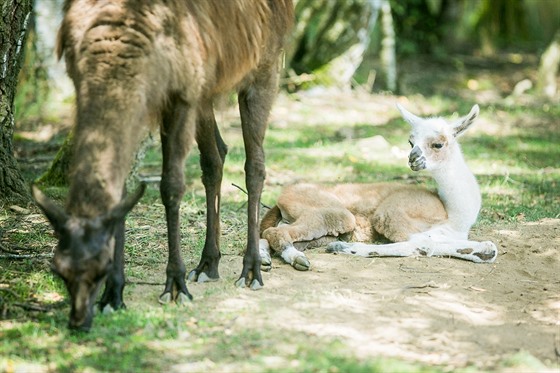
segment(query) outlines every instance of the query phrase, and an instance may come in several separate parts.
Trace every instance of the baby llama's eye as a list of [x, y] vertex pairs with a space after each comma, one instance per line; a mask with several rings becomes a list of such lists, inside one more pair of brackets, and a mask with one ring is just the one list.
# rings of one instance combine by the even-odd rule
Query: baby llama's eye
[[441, 149], [443, 146], [443, 144], [441, 143], [435, 143], [430, 147], [437, 149]]
[[414, 143], [413, 145], [412, 141], [408, 140], [410, 141], [408, 141], [412, 149], [414, 147]]

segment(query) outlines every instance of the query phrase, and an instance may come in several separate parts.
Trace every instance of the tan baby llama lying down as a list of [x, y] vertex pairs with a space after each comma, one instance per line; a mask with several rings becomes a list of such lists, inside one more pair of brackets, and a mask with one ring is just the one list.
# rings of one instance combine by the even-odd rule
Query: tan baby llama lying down
[[[381, 256], [406, 256], [417, 255], [454, 257], [477, 262], [493, 262], [497, 255], [497, 247], [490, 241], [481, 242], [468, 240], [469, 230], [476, 220], [481, 206], [481, 195], [476, 179], [466, 164], [457, 140], [479, 116], [479, 106], [475, 105], [467, 116], [450, 123], [442, 118], [420, 118], [397, 105], [404, 119], [411, 125], [409, 165], [413, 171], [428, 170], [437, 184], [437, 193], [420, 186], [395, 183], [349, 184], [326, 186], [311, 184], [297, 184], [286, 187], [278, 199], [277, 204], [267, 212], [261, 223], [260, 251], [263, 267], [270, 266], [270, 250], [278, 254], [288, 263], [298, 270], [308, 270], [311, 264], [304, 253], [296, 248], [315, 247], [328, 244], [327, 252], [352, 254], [366, 257]], [[366, 243], [382, 237], [394, 243], [376, 245]], [[358, 242], [345, 242], [340, 239], [349, 237]]]

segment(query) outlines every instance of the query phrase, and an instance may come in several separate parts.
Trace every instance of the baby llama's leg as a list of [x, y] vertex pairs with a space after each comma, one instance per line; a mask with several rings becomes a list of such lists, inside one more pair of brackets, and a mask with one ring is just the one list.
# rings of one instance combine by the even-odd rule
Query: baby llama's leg
[[365, 257], [374, 257], [378, 256], [385, 257], [402, 257], [411, 256], [417, 253], [415, 245], [408, 241], [379, 245], [360, 243], [352, 243], [337, 241], [328, 245], [327, 252], [336, 254], [339, 253], [355, 255]]
[[265, 242], [267, 243], [272, 251], [278, 253], [285, 261], [296, 269], [301, 270], [308, 270], [310, 267], [310, 263], [304, 253], [296, 249], [293, 244], [295, 238], [299, 237], [302, 232], [301, 227], [298, 227], [297, 222], [293, 224], [282, 224], [276, 227], [269, 228], [263, 231], [260, 243], [261, 251], [266, 248]]
[[489, 263], [494, 262], [497, 256], [497, 248], [492, 242], [488, 241], [481, 242], [464, 240], [452, 240], [440, 242], [426, 239], [424, 240], [416, 240], [380, 245], [375, 245], [359, 243], [354, 243], [334, 242], [328, 246], [327, 252], [349, 254], [367, 257], [394, 257], [417, 256], [431, 256], [452, 257], [466, 260], [478, 263]]
[[395, 243], [380, 245], [357, 243], [334, 242], [328, 246], [327, 252], [352, 254], [365, 257], [386, 256], [400, 257], [417, 255], [454, 257], [476, 262], [493, 262], [497, 255], [496, 246], [490, 242], [481, 242], [452, 239], [446, 236], [444, 231], [440, 234], [428, 236], [430, 229], [446, 221], [447, 214], [442, 203], [436, 195], [424, 189], [410, 187], [395, 192], [382, 202], [371, 218], [372, 227], [379, 233]]
[[495, 261], [498, 251], [496, 245], [489, 241], [454, 240], [450, 239], [435, 240], [427, 239], [414, 239], [410, 242], [416, 245], [421, 255], [431, 256], [452, 257], [466, 260], [478, 263], [491, 263]]
[[302, 215], [292, 224], [280, 224], [279, 226], [266, 229], [262, 232], [262, 238], [267, 241], [273, 251], [278, 252], [284, 260], [298, 270], [308, 270], [310, 267], [310, 263], [304, 253], [296, 249], [293, 242], [298, 242], [316, 240], [328, 235], [333, 236], [337, 236], [352, 231], [355, 226], [355, 218], [348, 210], [342, 209], [322, 209], [312, 209]]

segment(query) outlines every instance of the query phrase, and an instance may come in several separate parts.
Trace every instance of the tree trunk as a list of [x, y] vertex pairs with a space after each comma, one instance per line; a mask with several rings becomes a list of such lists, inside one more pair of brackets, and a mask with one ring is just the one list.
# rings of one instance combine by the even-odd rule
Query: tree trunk
[[296, 74], [309, 73], [321, 68], [337, 57], [342, 55], [351, 47], [361, 42], [359, 36], [360, 30], [367, 30], [374, 11], [372, 4], [376, 2], [371, 0], [297, 0], [295, 9], [297, 20], [291, 43], [287, 51], [287, 60], [290, 67]]
[[14, 108], [14, 99], [17, 83], [17, 79], [23, 57], [28, 23], [31, 18], [32, 4], [33, 0], [10, 0], [2, 3], [0, 7], [1, 14], [0, 31], [0, 203], [27, 203], [30, 199], [28, 189], [19, 169], [13, 154]]
[[369, 46], [372, 32], [376, 24], [380, 7], [383, 0], [364, 0], [364, 13], [369, 13], [369, 17], [366, 23], [363, 24], [362, 28], [358, 29], [356, 33], [356, 42], [340, 55], [329, 62], [324, 71], [328, 76], [333, 85], [343, 89], [350, 89], [352, 84], [352, 80], [355, 73], [363, 61], [365, 53]]
[[24, 57], [21, 63], [21, 68], [19, 73], [14, 103], [15, 110], [14, 114], [18, 129], [33, 130], [45, 115], [45, 111], [49, 97], [50, 83], [45, 63], [46, 53], [52, 54], [52, 50], [48, 51], [42, 50], [40, 46], [39, 34], [37, 30], [37, 18], [34, 10], [28, 23]]
[[537, 89], [539, 93], [551, 98], [555, 96], [557, 91], [557, 86], [556, 81], [560, 63], [560, 30], [558, 30], [550, 44], [542, 55], [541, 58], [538, 74]]
[[73, 131], [70, 131], [65, 140], [62, 146], [57, 153], [51, 165], [47, 171], [37, 179], [37, 183], [42, 186], [64, 186], [68, 185], [68, 176], [70, 165], [70, 161], [72, 157]]
[[389, 91], [396, 92], [397, 90], [397, 68], [396, 53], [395, 49], [396, 45], [396, 40], [393, 19], [391, 12], [391, 8], [389, 0], [384, 0], [381, 6], [381, 23], [382, 27], [381, 58], [382, 71], [386, 86]]
[[528, 30], [527, 23], [527, 14], [522, 1], [500, 0], [483, 0], [480, 15], [476, 26], [479, 32], [482, 54], [486, 56], [494, 55], [498, 47], [507, 43], [522, 40], [526, 38]]

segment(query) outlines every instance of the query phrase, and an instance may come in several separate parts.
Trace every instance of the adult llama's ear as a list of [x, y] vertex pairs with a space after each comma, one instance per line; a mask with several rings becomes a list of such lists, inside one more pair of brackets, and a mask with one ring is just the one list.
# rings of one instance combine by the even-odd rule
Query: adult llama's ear
[[58, 206], [41, 191], [36, 185], [32, 185], [31, 188], [32, 195], [36, 202], [50, 222], [56, 232], [60, 232], [69, 218], [63, 208]]
[[132, 209], [138, 202], [143, 195], [146, 189], [146, 183], [142, 182], [135, 191], [114, 207], [105, 215], [101, 219], [107, 224], [113, 223], [120, 220], [124, 219], [125, 217]]
[[396, 106], [397, 108], [400, 112], [404, 120], [408, 122], [410, 125], [414, 126], [422, 122], [423, 120], [422, 118], [415, 115], [406, 110], [406, 109], [399, 104], [397, 102]]
[[454, 136], [457, 137], [461, 136], [474, 122], [478, 118], [479, 112], [479, 107], [476, 103], [472, 108], [468, 115], [460, 119], [452, 124], [454, 131]]

